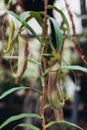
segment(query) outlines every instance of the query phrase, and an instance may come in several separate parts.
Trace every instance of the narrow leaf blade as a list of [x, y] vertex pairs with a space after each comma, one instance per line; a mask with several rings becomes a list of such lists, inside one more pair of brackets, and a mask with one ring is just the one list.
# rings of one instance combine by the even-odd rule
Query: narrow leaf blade
[[27, 15], [30, 15], [30, 11], [26, 11], [24, 12], [19, 16], [23, 19], [25, 19], [29, 16]]
[[48, 9], [53, 9], [58, 12], [61, 16], [67, 28], [68, 36], [70, 35], [70, 29], [68, 21], [65, 15], [62, 11], [63, 10], [58, 9], [57, 7], [52, 5], [48, 5]]
[[75, 70], [83, 71], [83, 72], [87, 73], [87, 68], [75, 65], [74, 66], [72, 65], [69, 66], [69, 65], [65, 66], [61, 66], [60, 68], [62, 69]]
[[34, 114], [23, 113], [21, 114], [10, 117], [0, 125], [0, 129], [1, 129], [6, 126], [10, 123], [14, 121], [16, 121], [26, 117], [31, 118], [42, 119], [42, 117], [40, 115]]
[[62, 41], [63, 37], [62, 39], [62, 34], [58, 24], [56, 20], [54, 18], [50, 17], [49, 18], [51, 21], [54, 27], [56, 39], [56, 46], [57, 50], [60, 50], [62, 47]]
[[43, 28], [44, 26], [42, 17], [40, 16], [40, 12], [31, 11], [31, 13], [30, 13], [32, 17], [34, 17], [41, 27]]
[[11, 11], [9, 11], [7, 10], [6, 12], [11, 15], [15, 17], [17, 20], [21, 22], [23, 26], [24, 26], [32, 33], [34, 37], [38, 39], [43, 46], [43, 41], [42, 40], [37, 34], [29, 25], [26, 21], [21, 18], [23, 17], [21, 17], [15, 13]]
[[81, 130], [85, 130], [84, 129], [73, 123], [68, 122], [63, 120], [59, 121], [52, 121], [46, 125], [46, 128], [48, 128], [53, 125], [61, 123], [64, 123], [68, 125], [68, 126], [72, 126], [77, 128]]
[[28, 128], [32, 130], [41, 130], [33, 125], [25, 123], [20, 123], [22, 124], [19, 124], [15, 127], [12, 129], [14, 130], [18, 127], [24, 127]]
[[18, 90], [22, 90], [29, 89], [36, 92], [41, 95], [42, 95], [42, 92], [40, 90], [30, 87], [14, 87], [16, 88], [12, 88], [6, 91], [0, 96], [0, 100], [12, 93]]

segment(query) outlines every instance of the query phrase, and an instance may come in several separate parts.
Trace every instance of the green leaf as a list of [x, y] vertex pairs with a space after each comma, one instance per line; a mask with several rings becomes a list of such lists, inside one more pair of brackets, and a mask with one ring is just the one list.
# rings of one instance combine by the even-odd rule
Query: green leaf
[[42, 56], [47, 57], [52, 57], [54, 55], [46, 53], [44, 54], [42, 54]]
[[44, 110], [45, 109], [53, 106], [49, 103], [45, 103], [47, 104], [44, 106]]
[[40, 115], [34, 114], [23, 113], [21, 114], [10, 117], [0, 125], [0, 129], [1, 129], [6, 126], [10, 123], [14, 121], [16, 121], [26, 117], [29, 118], [30, 118], [42, 119], [42, 117]]
[[33, 125], [25, 123], [20, 123], [22, 124], [19, 124], [15, 127], [12, 129], [14, 130], [18, 127], [24, 127], [28, 128], [32, 130], [41, 130]]
[[35, 60], [36, 59], [28, 58], [28, 61], [35, 64], [40, 65], [41, 65], [40, 62]]
[[[24, 12], [19, 16], [27, 22], [33, 18], [35, 18], [35, 19], [41, 27], [42, 29], [44, 27], [43, 20], [41, 16], [41, 13], [39, 12], [31, 11], [28, 11]], [[23, 25], [20, 27], [20, 30], [23, 26]], [[29, 16], [28, 17], [28, 15], [29, 15]]]
[[42, 75], [42, 77], [43, 77], [49, 73], [49, 69], [46, 69]]
[[81, 130], [83, 130], [83, 128], [82, 128], [77, 125], [73, 123], [68, 122], [63, 120], [59, 121], [52, 121], [46, 125], [46, 128], [48, 128], [53, 125], [61, 123], [64, 123], [68, 125], [68, 126], [72, 126], [77, 128]]
[[[26, 17], [27, 14], [28, 12], [26, 12], [26, 13], [24, 12], [23, 14], [22, 13], [20, 17], [22, 17], [22, 19], [24, 19], [27, 22], [32, 19], [32, 16], [31, 15]], [[25, 25], [22, 24], [19, 30], [19, 32], [21, 32], [21, 30]], [[22, 15], [24, 16], [22, 17]], [[24, 14], [25, 13], [25, 14]], [[24, 17], [24, 18], [23, 18]]]
[[42, 45], [43, 45], [43, 41], [37, 34], [29, 25], [22, 17], [11, 11], [6, 10], [8, 11], [5, 12], [15, 17], [17, 20], [21, 22], [23, 26], [24, 26], [32, 33], [34, 37], [38, 39], [41, 44]]
[[61, 31], [57, 22], [54, 18], [50, 17], [49, 18], [51, 21], [54, 27], [56, 39], [56, 49], [59, 50], [62, 48], [62, 35]]
[[[39, 65], [40, 65], [42, 64], [38, 61], [32, 58], [28, 58], [27, 60], [32, 63]], [[5, 55], [1, 58], [8, 59], [18, 59], [18, 56], [11, 56]]]
[[41, 95], [42, 95], [42, 92], [40, 90], [30, 87], [14, 87], [16, 88], [12, 88], [6, 91], [0, 96], [0, 100], [12, 93], [18, 90], [22, 90], [29, 89], [36, 92]]
[[30, 13], [30, 11], [27, 11], [23, 12], [20, 16], [21, 18], [25, 20], [28, 16]]
[[79, 66], [73, 65], [75, 66], [69, 65], [71, 66], [68, 65], [67, 66], [63, 66], [59, 67], [62, 69], [75, 70], [79, 70], [84, 72], [87, 73], [87, 68], [86, 68]]
[[53, 9], [58, 12], [61, 16], [67, 28], [68, 35], [70, 35], [70, 29], [68, 21], [66, 17], [62, 11], [56, 7], [52, 5], [48, 5], [48, 9]]
[[11, 4], [9, 3], [13, 0], [4, 0], [5, 5], [6, 4]]
[[34, 17], [41, 27], [43, 28], [44, 26], [42, 17], [40, 16], [40, 12], [31, 11], [30, 14], [33, 18]]

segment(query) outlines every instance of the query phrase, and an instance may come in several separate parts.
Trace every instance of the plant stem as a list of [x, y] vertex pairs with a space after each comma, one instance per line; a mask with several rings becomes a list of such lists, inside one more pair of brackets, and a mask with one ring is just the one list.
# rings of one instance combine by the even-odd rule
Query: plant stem
[[83, 53], [77, 42], [76, 37], [76, 33], [75, 26], [72, 13], [69, 7], [69, 5], [66, 1], [67, 0], [64, 0], [65, 2], [66, 8], [68, 12], [72, 25], [73, 36], [72, 39], [75, 46], [78, 54], [80, 58], [87, 68], [87, 61], [84, 55], [83, 54]]
[[[43, 92], [41, 100], [40, 113], [42, 117], [42, 130], [46, 130], [45, 125], [45, 117], [44, 116], [45, 112], [44, 107], [46, 100], [46, 91], [48, 82], [47, 84], [48, 79], [47, 81], [47, 75], [46, 77], [45, 75], [44, 80]], [[48, 0], [44, 0], [44, 26], [43, 35], [44, 45], [41, 51], [41, 53], [42, 55], [46, 53], [45, 47], [47, 43], [47, 12]], [[41, 72], [43, 73], [47, 68], [47, 60], [45, 56], [42, 61], [42, 57], [41, 56]]]

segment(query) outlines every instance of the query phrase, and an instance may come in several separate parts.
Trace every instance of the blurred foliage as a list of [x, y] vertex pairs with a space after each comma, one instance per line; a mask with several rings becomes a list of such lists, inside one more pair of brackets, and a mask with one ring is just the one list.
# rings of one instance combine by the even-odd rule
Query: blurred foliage
[[[1, 76], [0, 81], [0, 95], [5, 91], [10, 89], [11, 88], [17, 87], [22, 85], [25, 86], [29, 86], [29, 78], [27, 74], [22, 78], [21, 82], [17, 85], [15, 85], [14, 81], [14, 77], [13, 79], [12, 74], [10, 68], [9, 60], [3, 59], [1, 56], [0, 59], [1, 57], [0, 61], [1, 65], [0, 63], [0, 78]], [[64, 53], [67, 53], [65, 59], [62, 58], [58, 59], [57, 58], [58, 55], [53, 57], [54, 59], [58, 60], [62, 59], [66, 61], [67, 62], [63, 64], [66, 64], [66, 66], [62, 66], [61, 65], [60, 70], [61, 68], [66, 70], [67, 69], [72, 71], [73, 70], [78, 70], [76, 71], [81, 70], [87, 72], [86, 68], [84, 68], [84, 69], [78, 66], [68, 66], [67, 61], [68, 59], [68, 63], [71, 64], [77, 64], [77, 61], [79, 64], [79, 59], [77, 55], [73, 54], [75, 52], [74, 47], [70, 45], [71, 41], [67, 41], [66, 43], [70, 42], [69, 43], [68, 46], [64, 48], [65, 50], [65, 52]], [[25, 26], [33, 35], [36, 38], [40, 41], [41, 45], [42, 47], [43, 45], [43, 38], [38, 36], [34, 29], [30, 28], [32, 27], [28, 25], [26, 18], [26, 13], [25, 13], [21, 15], [20, 16], [15, 13], [11, 11], [7, 11], [7, 13], [12, 15], [13, 16], [20, 22], [21, 22], [22, 26], [21, 27]], [[56, 20], [50, 17], [50, 19], [53, 25], [55, 30], [56, 42], [57, 42], [56, 45], [52, 51], [60, 51], [60, 50], [62, 47], [62, 33], [61, 33], [59, 25], [58, 25]], [[13, 103], [18, 102], [18, 98], [16, 98], [16, 94], [15, 93], [13, 94], [8, 95], [8, 97], [3, 99], [2, 101], [8, 103]], [[66, 30], [66, 31], [69, 30], [69, 29], [68, 22], [66, 18], [62, 12], [63, 11], [59, 10], [53, 6], [51, 8], [56, 10], [57, 12], [61, 14], [62, 17], [65, 22], [66, 27], [68, 27]], [[87, 40], [87, 32], [85, 32], [79, 35], [77, 35], [77, 37], [79, 42], [79, 44], [82, 40], [83, 42]], [[43, 24], [41, 22], [43, 21], [40, 16], [40, 13], [39, 16], [39, 20], [37, 19], [38, 13], [33, 12], [30, 14], [29, 15], [33, 14], [32, 18], [33, 16], [41, 26]], [[16, 65], [17, 67], [17, 63], [16, 60], [13, 60], [14, 67], [14, 69]], [[73, 123], [67, 123], [68, 125], [72, 125], [79, 128], [80, 130], [81, 128], [77, 126], [72, 124]], [[69, 71], [68, 72], [60, 73], [60, 75], [66, 74], [67, 76]], [[49, 123], [51, 124], [47, 124], [46, 127], [48, 127], [52, 125], [52, 122]], [[8, 4], [9, 2], [9, 0], [5, 0], [5, 4]], [[40, 78], [39, 83], [41, 80], [41, 78], [45, 77], [42, 75]], [[65, 56], [65, 54], [64, 54], [61, 56], [59, 57]], [[12, 120], [15, 117], [11, 117]], [[9, 120], [6, 121], [8, 122], [7, 125], [9, 122]], [[57, 123], [59, 122], [55, 122], [53, 123]], [[25, 20], [23, 18], [24, 16]], [[43, 30], [43, 26], [40, 27], [42, 27]], [[8, 34], [7, 38], [9, 36]], [[47, 56], [49, 56], [48, 53]], [[48, 73], [49, 72], [45, 73], [48, 74]], [[31, 19], [30, 16], [29, 18]], [[8, 24], [7, 26], [9, 26]], [[49, 59], [51, 59], [50, 57]], [[12, 121], [11, 119], [10, 121]], [[21, 31], [21, 28], [20, 29]], [[52, 52], [51, 53], [52, 55]], [[65, 92], [66, 94], [66, 91]], [[18, 117], [19, 119], [19, 116]]]

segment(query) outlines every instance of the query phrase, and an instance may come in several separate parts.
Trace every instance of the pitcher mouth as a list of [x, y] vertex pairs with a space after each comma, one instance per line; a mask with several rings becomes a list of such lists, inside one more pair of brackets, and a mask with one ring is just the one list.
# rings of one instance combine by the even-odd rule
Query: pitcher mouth
[[49, 70], [52, 72], [55, 71], [59, 70], [60, 65], [59, 64], [57, 61], [55, 64], [51, 66]]

